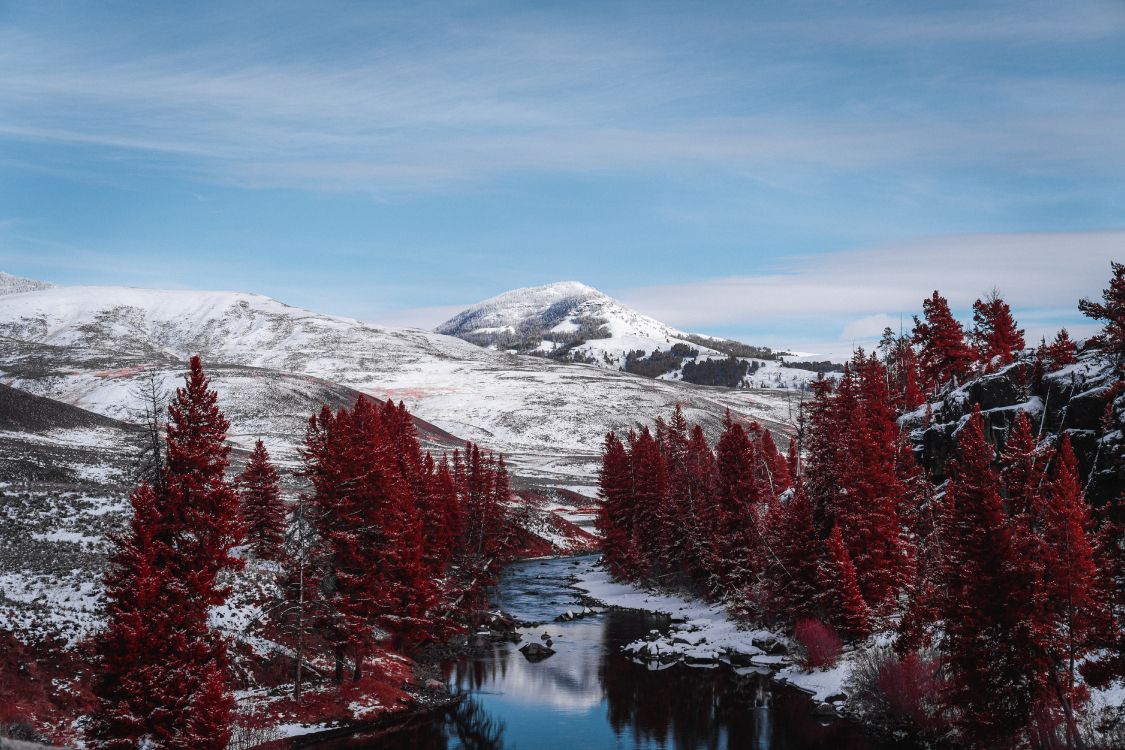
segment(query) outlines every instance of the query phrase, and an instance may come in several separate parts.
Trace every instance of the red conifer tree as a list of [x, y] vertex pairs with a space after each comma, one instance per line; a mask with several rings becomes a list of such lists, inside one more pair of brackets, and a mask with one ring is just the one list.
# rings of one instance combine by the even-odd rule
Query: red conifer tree
[[229, 742], [232, 699], [226, 685], [226, 640], [208, 627], [209, 606], [223, 603], [228, 592], [220, 583], [220, 574], [239, 565], [229, 552], [239, 540], [238, 497], [224, 478], [229, 448], [225, 443], [227, 424], [197, 356], [192, 358], [186, 383], [169, 407], [168, 456], [159, 493], [144, 485], [131, 496], [134, 513], [129, 533], [120, 540], [106, 579], [107, 629], [97, 637], [98, 675], [93, 689], [100, 702], [86, 730], [88, 746], [99, 749], [147, 747], [186, 750], [193, 748], [220, 750]]
[[667, 511], [665, 507], [668, 492], [667, 471], [664, 458], [655, 439], [646, 427], [630, 441], [630, 460], [632, 472], [633, 494], [636, 517], [635, 547], [644, 557], [644, 568], [638, 571], [638, 576], [645, 577], [654, 573], [659, 574], [668, 571], [668, 560], [664, 557], [662, 520]]
[[637, 573], [638, 561], [634, 546], [634, 513], [632, 491], [632, 480], [628, 453], [614, 432], [606, 434], [603, 450], [602, 465], [599, 476], [599, 495], [601, 502], [596, 524], [602, 536], [603, 560], [615, 577], [626, 580], [631, 578]]
[[1111, 262], [1112, 275], [1109, 286], [1103, 291], [1102, 302], [1095, 302], [1088, 299], [1079, 300], [1079, 310], [1086, 316], [1105, 323], [1104, 331], [1092, 340], [1103, 347], [1104, 351], [1115, 361], [1119, 369], [1125, 366], [1125, 263]]
[[277, 471], [271, 463], [263, 441], [258, 440], [243, 471], [234, 481], [239, 489], [241, 515], [245, 540], [259, 559], [268, 560], [280, 560], [286, 527], [285, 507], [279, 491]]
[[966, 343], [962, 327], [952, 315], [947, 300], [935, 291], [931, 297], [923, 302], [924, 321], [916, 317], [912, 340], [914, 344], [919, 345], [918, 358], [920, 370], [927, 390], [933, 393], [950, 382], [959, 381], [968, 375], [976, 355]]
[[1036, 359], [1045, 372], [1052, 372], [1077, 362], [1076, 345], [1069, 335], [1067, 329], [1063, 328], [1056, 335], [1055, 339], [1049, 344], [1044, 340], [1036, 351]]
[[810, 501], [802, 485], [798, 484], [791, 498], [776, 504], [770, 509], [766, 524], [766, 541], [763, 552], [763, 576], [765, 584], [765, 607], [775, 619], [790, 623], [807, 618], [817, 618], [820, 613], [821, 584], [820, 567], [823, 554], [823, 544], [816, 531]]
[[1064, 434], [1058, 450], [1054, 476], [1044, 492], [1042, 527], [1042, 561], [1045, 575], [1036, 597], [1047, 609], [1045, 621], [1049, 629], [1039, 634], [1046, 659], [1047, 691], [1052, 703], [1061, 709], [1069, 746], [1079, 747], [1082, 743], [1074, 707], [1085, 698], [1085, 688], [1077, 679], [1076, 667], [1095, 650], [1096, 635], [1106, 632], [1110, 622], [1102, 592], [1098, 590], [1099, 573], [1095, 563], [1094, 550], [1086, 534], [1091, 523], [1078, 472], [1077, 463], [1068, 436]]
[[728, 411], [724, 419], [724, 430], [716, 446], [716, 466], [717, 478], [714, 516], [715, 524], [710, 567], [713, 574], [712, 591], [717, 595], [724, 598], [743, 593], [743, 589], [753, 580], [760, 550], [764, 511], [763, 492], [754, 469], [758, 463], [757, 450], [741, 424], [733, 421]]
[[860, 591], [855, 568], [852, 563], [839, 526], [834, 526], [827, 541], [827, 554], [821, 569], [821, 577], [825, 607], [831, 623], [843, 636], [852, 639], [864, 638], [871, 632], [868, 607]]
[[987, 373], [1013, 362], [1017, 353], [1026, 347], [1022, 330], [1018, 329], [1009, 307], [995, 290], [984, 299], [977, 299], [974, 303], [974, 327], [971, 334], [978, 356], [978, 360]]
[[941, 557], [935, 573], [937, 594], [934, 608], [942, 622], [940, 645], [949, 675], [944, 694], [955, 726], [972, 746], [1003, 748], [1017, 744], [1031, 722], [1035, 689], [1029, 658], [1028, 636], [1033, 614], [1024, 583], [1031, 577], [1017, 546], [998, 491], [1000, 481], [992, 466], [993, 454], [984, 437], [979, 406], [959, 433], [959, 454], [946, 490], [937, 534], [941, 540]]

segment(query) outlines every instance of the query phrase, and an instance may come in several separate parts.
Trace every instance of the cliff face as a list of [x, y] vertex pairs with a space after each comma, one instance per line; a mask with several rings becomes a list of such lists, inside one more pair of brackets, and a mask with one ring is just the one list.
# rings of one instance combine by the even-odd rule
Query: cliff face
[[995, 373], [978, 377], [946, 393], [943, 398], [902, 417], [900, 421], [909, 431], [916, 454], [935, 482], [942, 482], [947, 478], [946, 463], [957, 454], [957, 434], [977, 403], [981, 407], [986, 437], [998, 448], [1002, 447], [1017, 411], [1025, 411], [1031, 419], [1040, 440], [1056, 442], [1064, 432], [1069, 436], [1085, 478], [1087, 497], [1096, 508], [1125, 492], [1125, 386], [1110, 362], [1098, 348], [1087, 346], [1079, 351], [1078, 363], [1050, 372], [1038, 373], [1033, 356], [1027, 355], [1015, 363]]

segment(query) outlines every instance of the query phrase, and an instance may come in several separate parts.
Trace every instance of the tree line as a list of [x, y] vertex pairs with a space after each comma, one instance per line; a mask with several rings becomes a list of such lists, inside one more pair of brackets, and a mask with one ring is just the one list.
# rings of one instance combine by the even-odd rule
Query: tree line
[[[1125, 500], [1092, 510], [1068, 435], [1039, 440], [1025, 411], [1018, 412], [998, 450], [987, 440], [979, 404], [957, 431], [957, 454], [944, 484], [935, 487], [917, 460], [899, 418], [978, 374], [992, 372], [1018, 361], [1040, 375], [1076, 362], [1076, 349], [1065, 330], [1030, 355], [1007, 305], [996, 293], [974, 304], [974, 327], [967, 335], [936, 291], [908, 336], [885, 335], [880, 356], [857, 351], [837, 383], [821, 377], [785, 456], [762, 426], [727, 417], [715, 445], [676, 408], [669, 420], [604, 440], [600, 481], [604, 564], [620, 580], [685, 588], [724, 603], [732, 614], [748, 622], [794, 629], [811, 667], [839, 657], [840, 639], [861, 643], [876, 633], [890, 635], [893, 645], [871, 669], [871, 683], [890, 719], [919, 732], [979, 748], [1086, 747], [1078, 719], [1091, 687], [1125, 679]], [[1121, 377], [1125, 363], [1125, 267], [1117, 263], [1103, 302], [1082, 301], [1081, 311], [1107, 325], [1093, 341]]]
[[88, 748], [225, 749], [230, 738], [234, 703], [230, 687], [230, 642], [208, 618], [231, 595], [230, 576], [250, 559], [277, 575], [276, 600], [263, 603], [278, 642], [293, 650], [295, 696], [299, 698], [304, 674], [315, 656], [335, 665], [335, 683], [360, 680], [376, 645], [408, 651], [466, 628], [485, 604], [487, 591], [515, 550], [515, 531], [506, 514], [510, 491], [504, 460], [470, 443], [447, 460], [422, 452], [406, 406], [360, 399], [351, 407], [334, 412], [327, 407], [309, 419], [300, 473], [311, 487], [294, 503], [286, 503], [264, 444], [258, 440], [241, 475], [229, 480], [228, 424], [198, 357], [192, 357], [186, 381], [169, 405], [161, 466], [131, 496], [132, 517], [128, 529], [117, 537], [105, 580], [106, 626], [94, 639], [97, 708], [84, 726]]

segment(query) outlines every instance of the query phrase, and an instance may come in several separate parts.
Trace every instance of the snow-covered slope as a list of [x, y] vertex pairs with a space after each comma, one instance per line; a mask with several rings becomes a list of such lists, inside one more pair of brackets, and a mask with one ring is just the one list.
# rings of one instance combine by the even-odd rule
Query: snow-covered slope
[[52, 288], [54, 285], [48, 282], [40, 281], [16, 276], [0, 271], [0, 295], [10, 294]]
[[[391, 329], [296, 308], [259, 295], [231, 292], [168, 291], [119, 287], [58, 287], [0, 297], [0, 381], [112, 417], [125, 417], [136, 405], [132, 392], [145, 371], [155, 367], [169, 377], [178, 376], [191, 353], [200, 353], [209, 367], [224, 366], [216, 385], [232, 410], [232, 433], [247, 441], [259, 433], [274, 437], [274, 450], [293, 450], [302, 438], [301, 416], [323, 393], [289, 400], [277, 391], [293, 390], [299, 381], [358, 390], [374, 396], [404, 401], [414, 414], [448, 432], [507, 454], [517, 474], [543, 485], [588, 484], [594, 480], [601, 441], [608, 430], [628, 430], [682, 403], [689, 417], [716, 433], [725, 408], [784, 432], [797, 405], [783, 393], [738, 392], [642, 378], [616, 371], [485, 349], [450, 336], [418, 330]], [[257, 372], [234, 372], [230, 367], [255, 368]]]
[[435, 328], [436, 332], [460, 337], [503, 333], [516, 334], [522, 330], [569, 334], [577, 332], [584, 324], [591, 325], [598, 320], [609, 337], [631, 336], [660, 340], [684, 337], [684, 333], [629, 308], [590, 286], [574, 281], [566, 281], [540, 286], [511, 290], [472, 306]]
[[[579, 362], [617, 370], [628, 369], [630, 355], [642, 357], [681, 352], [677, 360], [669, 362], [656, 377], [668, 380], [684, 380], [684, 367], [689, 361], [697, 365], [712, 360], [726, 360], [733, 354], [748, 364], [745, 375], [729, 384], [747, 388], [803, 389], [817, 377], [814, 372], [784, 367], [768, 348], [751, 347], [716, 337], [683, 332], [639, 312], [589, 286], [574, 280], [512, 290], [467, 308], [435, 329], [437, 333], [447, 334], [492, 349], [543, 356], [562, 361]], [[633, 372], [645, 371], [634, 366]]]

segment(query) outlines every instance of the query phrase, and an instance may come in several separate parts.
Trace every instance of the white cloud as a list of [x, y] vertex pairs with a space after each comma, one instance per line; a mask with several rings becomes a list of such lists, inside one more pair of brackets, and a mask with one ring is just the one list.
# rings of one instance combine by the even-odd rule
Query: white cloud
[[1125, 231], [967, 235], [932, 239], [871, 250], [836, 252], [786, 261], [772, 273], [620, 290], [616, 296], [645, 313], [681, 328], [734, 327], [749, 331], [775, 330], [783, 322], [804, 319], [823, 329], [826, 324], [840, 330], [840, 340], [876, 338], [886, 324], [897, 330], [900, 313], [908, 315], [920, 310], [922, 299], [938, 289], [956, 310], [966, 311], [974, 301], [996, 285], [1016, 313], [1036, 322], [1035, 332], [1057, 329], [1057, 321], [1074, 316], [1078, 298], [1098, 295], [1110, 276], [1109, 262], [1125, 255]]
[[[867, 340], [880, 337], [883, 331], [889, 327], [897, 333], [902, 319], [893, 317], [885, 313], [879, 313], [854, 320], [845, 325], [839, 336], [840, 340]], [[905, 324], [909, 328], [909, 318]]]

